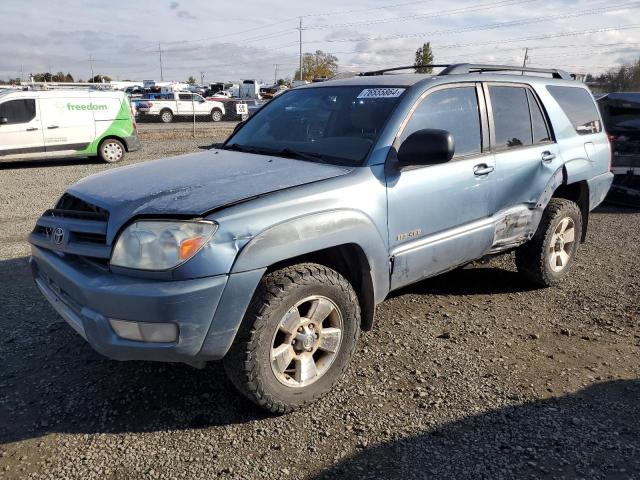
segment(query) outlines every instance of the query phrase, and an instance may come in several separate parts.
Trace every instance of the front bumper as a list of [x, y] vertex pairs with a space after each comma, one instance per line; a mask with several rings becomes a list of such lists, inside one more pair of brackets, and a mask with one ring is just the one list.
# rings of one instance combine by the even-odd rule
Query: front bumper
[[[225, 346], [231, 344], [244, 311], [242, 310], [231, 326], [221, 323], [222, 332], [212, 326], [215, 313], [230, 277], [226, 275], [179, 281], [161, 281], [128, 277], [105, 271], [78, 258], [68, 255], [62, 258], [59, 254], [32, 245], [31, 269], [37, 286], [60, 315], [98, 352], [108, 357], [119, 360], [149, 360], [192, 363], [208, 359], [222, 357], [227, 351], [208, 350], [206, 359], [199, 355], [208, 334], [217, 339], [219, 344]], [[143, 322], [175, 322], [179, 329], [179, 340], [173, 343], [151, 343], [126, 340], [117, 336], [110, 326], [109, 318]]]

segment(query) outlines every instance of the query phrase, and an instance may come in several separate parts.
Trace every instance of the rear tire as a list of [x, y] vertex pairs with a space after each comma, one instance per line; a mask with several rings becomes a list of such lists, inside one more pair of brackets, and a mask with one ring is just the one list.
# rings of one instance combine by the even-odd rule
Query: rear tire
[[100, 143], [98, 150], [98, 156], [103, 162], [110, 163], [116, 163], [124, 159], [126, 150], [122, 142], [116, 139], [112, 138], [107, 138]]
[[318, 264], [306, 263], [283, 268], [266, 274], [260, 282], [230, 350], [223, 360], [228, 377], [241, 393], [261, 407], [274, 413], [285, 413], [315, 401], [331, 389], [342, 376], [353, 354], [360, 332], [360, 309], [356, 293], [348, 281], [336, 271]]
[[581, 212], [577, 204], [569, 200], [558, 198], [552, 198], [544, 212], [536, 233], [531, 240], [517, 249], [515, 257], [518, 272], [534, 284], [543, 287], [547, 287], [557, 284], [568, 272], [577, 252], [582, 234], [582, 219]]
[[223, 114], [221, 110], [217, 109], [213, 109], [211, 113], [211, 118], [213, 122], [219, 122], [222, 120], [223, 116]]
[[160, 120], [164, 123], [172, 123], [174, 118], [173, 113], [169, 110], [163, 110], [160, 114]]

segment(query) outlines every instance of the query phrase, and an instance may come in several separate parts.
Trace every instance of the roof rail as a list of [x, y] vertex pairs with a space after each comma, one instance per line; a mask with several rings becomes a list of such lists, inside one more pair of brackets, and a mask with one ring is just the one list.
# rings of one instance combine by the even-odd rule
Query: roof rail
[[451, 65], [444, 69], [439, 75], [460, 74], [466, 74], [475, 72], [479, 73], [486, 72], [515, 71], [525, 73], [525, 72], [536, 73], [544, 73], [551, 74], [553, 78], [571, 80], [574, 78], [568, 73], [559, 69], [549, 69], [526, 67], [502, 65], [476, 64], [463, 63]]
[[359, 73], [359, 76], [371, 76], [382, 75], [388, 72], [421, 68], [445, 68], [437, 75], [463, 74], [489, 72], [514, 71], [523, 73], [542, 73], [551, 74], [553, 78], [569, 80], [576, 79], [571, 74], [559, 69], [549, 69], [525, 67], [502, 65], [478, 64], [462, 63], [460, 64], [440, 64], [416, 65], [397, 67]]
[[415, 65], [399, 67], [390, 68], [372, 71], [361, 72], [357, 75], [362, 76], [372, 76], [381, 75], [387, 72], [404, 70], [420, 68], [444, 68], [452, 66], [448, 64], [429, 64], [427, 65]]

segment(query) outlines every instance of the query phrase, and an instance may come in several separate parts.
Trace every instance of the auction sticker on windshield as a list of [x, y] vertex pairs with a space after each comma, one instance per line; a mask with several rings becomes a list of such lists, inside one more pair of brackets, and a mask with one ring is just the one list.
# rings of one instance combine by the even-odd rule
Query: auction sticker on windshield
[[395, 98], [400, 96], [404, 92], [405, 88], [366, 88], [358, 95], [357, 99], [366, 98]]

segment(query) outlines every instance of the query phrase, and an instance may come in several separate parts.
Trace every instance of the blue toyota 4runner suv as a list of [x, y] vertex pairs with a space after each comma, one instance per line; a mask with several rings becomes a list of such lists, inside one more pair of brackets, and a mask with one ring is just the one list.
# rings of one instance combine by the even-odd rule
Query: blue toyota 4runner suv
[[539, 286], [552, 286], [566, 275], [587, 232], [589, 212], [603, 200], [611, 184], [610, 147], [596, 104], [587, 88], [560, 70], [519, 69], [515, 67], [462, 64], [447, 66], [437, 75], [368, 72], [355, 77], [295, 88], [271, 101], [238, 127], [223, 145], [210, 151], [123, 167], [86, 178], [67, 189], [54, 208], [42, 214], [29, 238], [32, 245], [31, 265], [37, 286], [63, 318], [99, 352], [114, 359], [183, 362], [197, 366], [221, 358], [232, 382], [255, 403], [274, 412], [286, 412], [316, 399], [336, 384], [349, 363], [361, 330], [372, 329], [375, 307], [392, 291], [487, 256], [514, 251], [518, 271]]

